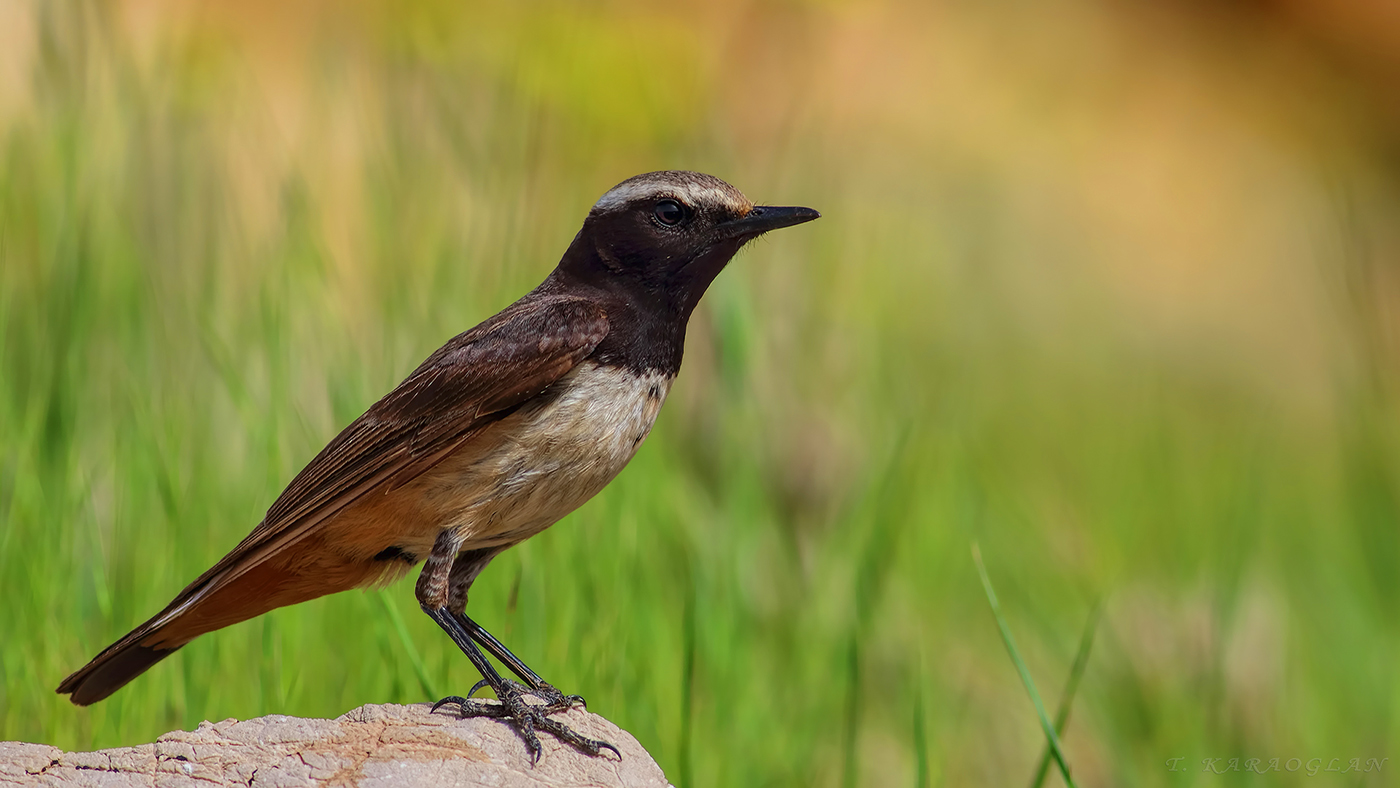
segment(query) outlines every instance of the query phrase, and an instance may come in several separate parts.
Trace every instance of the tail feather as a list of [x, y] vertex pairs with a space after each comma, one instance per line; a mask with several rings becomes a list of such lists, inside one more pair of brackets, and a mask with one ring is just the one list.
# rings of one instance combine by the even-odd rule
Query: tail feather
[[161, 612], [98, 654], [91, 662], [62, 681], [56, 692], [69, 695], [72, 702], [83, 707], [104, 699], [197, 636], [238, 623], [277, 608], [370, 583], [384, 573], [383, 561], [349, 559], [324, 550], [311, 550], [311, 557], [294, 570], [276, 562], [262, 563], [227, 581], [211, 572], [192, 583]]
[[187, 587], [160, 612], [103, 650], [87, 664], [64, 679], [57, 688], [58, 694], [70, 694], [70, 699], [75, 705], [86, 706], [106, 698], [154, 665], [180, 648], [189, 638], [175, 642], [163, 641], [160, 637], [168, 628], [168, 624], [180, 620], [183, 616], [178, 614], [172, 619], [171, 614], [208, 587], [211, 573], [206, 573]]
[[118, 643], [83, 668], [69, 676], [60, 684], [57, 691], [62, 694], [70, 694], [70, 699], [75, 705], [84, 706], [90, 705], [106, 698], [161, 660], [178, 650], [178, 646], [167, 649], [153, 648], [134, 643], [126, 644]]
[[58, 694], [70, 694], [70, 699], [75, 705], [86, 706], [106, 698], [167, 656], [173, 653], [195, 636], [210, 629], [202, 629], [179, 639], [170, 637], [172, 629], [188, 629], [191, 614], [203, 606], [198, 603], [174, 616], [170, 615], [203, 589], [203, 577], [188, 587], [160, 612], [103, 650], [87, 664], [64, 679], [57, 688]]

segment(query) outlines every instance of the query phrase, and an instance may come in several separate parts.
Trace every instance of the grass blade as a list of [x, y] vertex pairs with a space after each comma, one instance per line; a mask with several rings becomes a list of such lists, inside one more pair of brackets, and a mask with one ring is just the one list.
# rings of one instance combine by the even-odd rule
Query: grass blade
[[395, 632], [407, 654], [411, 665], [425, 695], [430, 698], [438, 698], [425, 665], [407, 630], [405, 623], [397, 607], [389, 600], [387, 590], [380, 589], [373, 593], [390, 621]]
[[[914, 705], [912, 731], [916, 765], [915, 788], [927, 788], [931, 785], [929, 749], [925, 720], [923, 674], [920, 671], [915, 677]], [[920, 659], [921, 667], [924, 661]]]
[[857, 783], [857, 747], [860, 704], [860, 637], [857, 629], [853, 629], [848, 645], [847, 660], [847, 692], [843, 741], [843, 771], [841, 785], [845, 788], [853, 788]]
[[[1056, 714], [1055, 729], [1058, 735], [1062, 735], [1067, 725], [1071, 706], [1081, 678], [1087, 666], [1087, 661], [1091, 651], [1097, 627], [1102, 611], [1102, 600], [1097, 600], [1092, 610], [1081, 637], [1079, 647]], [[1031, 785], [1035, 788], [1042, 786], [1047, 775], [1052, 755], [1051, 748], [1047, 745], [1043, 752]]]
[[1046, 713], [1042, 702], [1027, 668], [1020, 655], [1008, 626], [1002, 615], [994, 590], [983, 563], [978, 545], [974, 542], [972, 546], [972, 555], [1006, 648], [1031, 698], [1054, 757], [1069, 788], [1075, 788], [1067, 762], [1062, 751], [1058, 737]]
[[697, 629], [696, 595], [693, 582], [687, 586], [683, 619], [683, 641], [684, 652], [682, 669], [681, 716], [681, 729], [679, 747], [680, 785], [695, 785], [692, 752], [693, 737], [696, 655], [698, 634]]

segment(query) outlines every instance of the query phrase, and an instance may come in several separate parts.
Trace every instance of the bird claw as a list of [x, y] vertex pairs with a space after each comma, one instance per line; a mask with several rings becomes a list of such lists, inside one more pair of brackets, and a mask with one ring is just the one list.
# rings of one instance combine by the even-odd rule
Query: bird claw
[[[471, 695], [489, 683], [483, 680], [473, 687], [467, 697], [449, 696], [438, 701], [432, 708], [433, 713], [448, 703], [458, 705], [461, 718], [482, 717], [512, 721], [529, 750], [532, 765], [537, 764], [542, 750], [536, 731], [545, 731], [578, 750], [591, 756], [598, 756], [605, 748], [621, 759], [621, 753], [615, 746], [607, 742], [583, 737], [563, 723], [548, 716], [584, 704], [583, 699], [576, 695], [566, 696], [550, 685], [544, 684], [540, 689], [532, 689], [518, 682], [505, 680], [502, 688], [497, 688], [498, 702], [471, 699]], [[534, 696], [544, 703], [528, 703], [525, 696]]]
[[551, 712], [566, 711], [576, 706], [586, 709], [586, 702], [582, 696], [576, 695], [566, 695], [548, 683], [544, 683], [537, 689], [526, 689], [523, 685], [515, 684], [527, 693], [543, 700], [546, 708]]

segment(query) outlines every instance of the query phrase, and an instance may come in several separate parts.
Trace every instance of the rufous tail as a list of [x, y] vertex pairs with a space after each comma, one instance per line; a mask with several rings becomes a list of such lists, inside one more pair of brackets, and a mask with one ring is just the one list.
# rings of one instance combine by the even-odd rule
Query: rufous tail
[[379, 567], [332, 558], [322, 553], [321, 560], [293, 571], [275, 561], [264, 562], [227, 581], [211, 570], [180, 593], [164, 610], [98, 654], [87, 665], [67, 677], [57, 688], [59, 694], [69, 694], [73, 704], [85, 706], [104, 699], [197, 636], [252, 618], [274, 609], [367, 583]]

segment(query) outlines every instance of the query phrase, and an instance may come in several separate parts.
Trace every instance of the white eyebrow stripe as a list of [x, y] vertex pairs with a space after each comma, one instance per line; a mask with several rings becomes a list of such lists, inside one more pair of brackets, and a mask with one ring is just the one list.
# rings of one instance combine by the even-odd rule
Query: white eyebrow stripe
[[619, 185], [602, 196], [594, 206], [594, 211], [606, 211], [614, 209], [648, 194], [660, 192], [656, 184], [643, 182]]
[[717, 187], [692, 183], [679, 184], [671, 182], [641, 181], [633, 183], [625, 183], [614, 188], [601, 197], [592, 209], [596, 212], [604, 212], [616, 209], [637, 200], [648, 197], [660, 199], [668, 196], [677, 198], [692, 206], [701, 205], [724, 204], [739, 208], [747, 207], [737, 202], [733, 194], [726, 190]]

